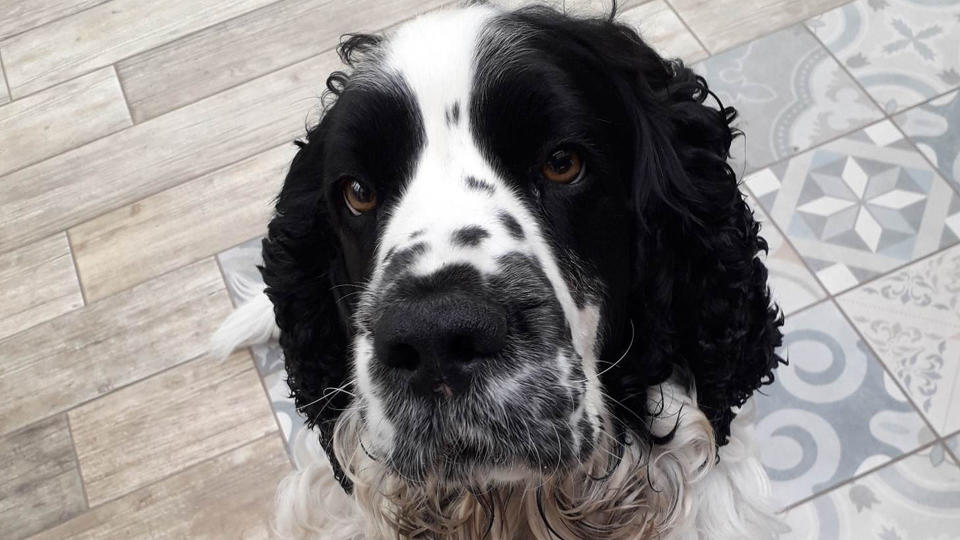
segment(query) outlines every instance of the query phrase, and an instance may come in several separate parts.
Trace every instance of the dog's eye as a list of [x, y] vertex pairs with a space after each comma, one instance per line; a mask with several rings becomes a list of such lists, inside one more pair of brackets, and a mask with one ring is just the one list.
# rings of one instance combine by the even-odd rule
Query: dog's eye
[[547, 179], [553, 182], [565, 184], [571, 183], [579, 179], [583, 171], [583, 161], [580, 155], [576, 150], [561, 148], [553, 151], [546, 160], [541, 169], [542, 174]]
[[369, 188], [359, 181], [353, 178], [348, 177], [341, 180], [343, 194], [345, 203], [352, 214], [356, 216], [370, 211], [377, 207], [377, 199], [375, 191]]

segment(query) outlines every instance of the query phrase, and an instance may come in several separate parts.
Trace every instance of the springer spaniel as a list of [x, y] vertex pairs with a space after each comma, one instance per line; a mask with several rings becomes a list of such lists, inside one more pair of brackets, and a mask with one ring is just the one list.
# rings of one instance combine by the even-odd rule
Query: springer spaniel
[[281, 484], [275, 526], [280, 536], [334, 538], [768, 538], [779, 528], [764, 500], [768, 485], [736, 412], [759, 386], [773, 379], [783, 318], [769, 297], [766, 269], [757, 255], [767, 248], [727, 161], [735, 110], [716, 103], [704, 80], [677, 60], [664, 60], [632, 30], [609, 19], [578, 20], [543, 7], [506, 12], [483, 4], [425, 14], [383, 36], [353, 35], [341, 43], [340, 54], [350, 70], [330, 75], [323, 119], [307, 133], [289, 170], [263, 245], [265, 295], [235, 312], [213, 340], [220, 351], [278, 333], [292, 396], [312, 429], [299, 452], [300, 469]]

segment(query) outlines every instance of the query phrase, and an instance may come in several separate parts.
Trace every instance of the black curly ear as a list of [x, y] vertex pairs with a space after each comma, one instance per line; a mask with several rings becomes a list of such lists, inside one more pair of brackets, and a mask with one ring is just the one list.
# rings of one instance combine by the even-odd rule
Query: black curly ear
[[711, 108], [704, 104], [711, 95], [706, 82], [677, 60], [664, 60], [630, 28], [607, 20], [553, 20], [566, 39], [574, 41], [581, 50], [589, 50], [597, 72], [610, 81], [623, 104], [623, 119], [616, 122], [630, 143], [625, 146], [632, 169], [628, 177], [635, 216], [634, 279], [627, 312], [641, 335], [630, 354], [603, 378], [606, 390], [616, 399], [617, 417], [637, 434], [650, 436], [637, 411], [655, 414], [646, 399], [646, 389], [678, 374], [696, 388], [699, 407], [708, 416], [720, 445], [726, 442], [734, 415], [732, 408], [743, 404], [757, 388], [773, 381], [773, 371], [781, 361], [774, 351], [781, 343], [782, 316], [769, 297], [766, 268], [757, 255], [768, 247], [758, 233], [759, 227], [741, 193], [734, 172], [726, 161], [735, 132], [730, 125], [737, 113], [730, 107]]
[[726, 444], [734, 414], [732, 408], [741, 406], [754, 391], [773, 380], [773, 371], [782, 361], [774, 351], [781, 343], [782, 316], [769, 297], [766, 268], [757, 255], [768, 246], [758, 234], [759, 226], [739, 189], [735, 173], [726, 161], [735, 131], [730, 127], [737, 111], [718, 102], [716, 110], [703, 103], [712, 95], [705, 80], [676, 60], [666, 62], [628, 30], [618, 26], [620, 34], [633, 45], [633, 69], [624, 72], [630, 93], [624, 96], [631, 119], [635, 153], [632, 186], [636, 225], [636, 278], [631, 311], [652, 330], [646, 350], [661, 366], [661, 372], [688, 373], [694, 380], [699, 406], [713, 425], [719, 445]]
[[349, 405], [349, 392], [340, 391], [348, 380], [347, 348], [349, 332], [345, 313], [339, 313], [335, 285], [343, 274], [339, 244], [328, 218], [328, 208], [323, 191], [317, 188], [322, 160], [324, 128], [323, 124], [309, 133], [307, 142], [297, 142], [301, 147], [293, 161], [276, 204], [276, 211], [262, 245], [264, 263], [261, 268], [267, 295], [273, 303], [289, 386], [298, 411], [306, 417], [307, 426], [318, 428], [321, 443], [329, 458], [337, 479], [348, 492], [350, 485], [332, 451], [332, 431], [338, 415]]

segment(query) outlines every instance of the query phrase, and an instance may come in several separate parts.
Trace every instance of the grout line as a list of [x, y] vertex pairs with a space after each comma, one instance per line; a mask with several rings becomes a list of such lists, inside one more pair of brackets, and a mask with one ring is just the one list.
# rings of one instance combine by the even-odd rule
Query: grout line
[[712, 57], [714, 53], [710, 50], [688, 23], [680, 14], [678, 10], [673, 6], [670, 0], [664, 0], [664, 2], [668, 8], [678, 19], [684, 27], [693, 37], [707, 55], [707, 57], [697, 61], [700, 62]]
[[2, 56], [2, 49], [0, 49], [0, 76], [3, 80], [4, 84], [7, 94], [9, 100], [8, 103], [14, 100], [13, 96], [10, 90], [9, 82], [6, 76], [5, 71], [5, 67], [3, 63]]
[[4, 36], [0, 36], [0, 41], [4, 42], [31, 31], [57, 22], [79, 14], [97, 7], [111, 0], [102, 0], [100, 3], [94, 4], [78, 10], [48, 20], [36, 25]]
[[[80, 290], [83, 306], [89, 305], [84, 283], [81, 278], [76, 256], [69, 230], [69, 229], [63, 231], [68, 244], [68, 250], [70, 254], [79, 290]], [[32, 328], [36, 325], [29, 327]]]
[[83, 498], [85, 505], [85, 512], [90, 510], [89, 499], [86, 488], [86, 482], [83, 473], [73, 434], [72, 425], [69, 416], [66, 411], [58, 414], [63, 414], [68, 428], [68, 436], [70, 440], [72, 450], [77, 469], [78, 474], [80, 481]]
[[894, 374], [890, 368], [868, 339], [865, 338], [859, 328], [834, 298], [834, 305], [854, 331], [857, 336], [874, 356], [876, 361], [880, 363], [884, 371], [903, 394], [913, 409], [915, 413], [919, 415], [923, 422], [936, 440], [940, 440], [940, 435], [920, 407], [918, 407], [912, 396], [904, 387], [898, 377]]
[[[256, 356], [252, 347], [246, 347], [253, 367], [265, 396], [272, 415], [276, 423], [278, 436], [291, 464], [295, 466], [292, 450], [288, 444], [277, 414], [277, 410], [274, 408], [272, 400], [263, 375], [256, 363]], [[234, 309], [238, 308], [229, 289], [226, 273], [223, 267], [218, 254], [214, 256], [223, 283]]]
[[179, 470], [170, 473], [162, 477], [136, 487], [131, 490], [100, 502], [96, 505], [90, 508], [91, 511], [104, 506], [110, 503], [160, 483], [173, 477], [187, 472], [208, 462], [212, 461], [243, 448], [250, 446], [274, 435], [274, 433], [270, 432], [226, 449], [203, 459]]
[[137, 123], [134, 119], [132, 107], [122, 80], [116, 63], [110, 65], [111, 66], [115, 76], [121, 95], [126, 107], [131, 126]]
[[904, 453], [890, 460], [851, 477], [824, 490], [803, 498], [782, 508], [778, 513], [784, 514], [808, 502], [831, 493], [845, 486], [862, 479], [869, 475], [887, 467], [891, 466], [900, 461], [918, 454], [942, 442], [938, 438], [909, 452]]

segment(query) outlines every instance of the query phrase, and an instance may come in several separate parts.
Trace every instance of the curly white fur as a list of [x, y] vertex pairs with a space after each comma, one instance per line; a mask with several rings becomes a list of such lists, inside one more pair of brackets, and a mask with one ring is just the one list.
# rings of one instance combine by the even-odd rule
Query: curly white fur
[[[490, 539], [536, 538], [591, 538], [748, 539], [775, 538], [781, 528], [768, 501], [769, 486], [764, 472], [753, 452], [749, 417], [735, 420], [730, 443], [722, 448], [717, 461], [712, 427], [696, 406], [695, 397], [685, 394], [678, 385], [664, 384], [664, 412], [652, 420], [654, 433], [664, 433], [677, 424], [675, 436], [668, 444], [646, 448], [635, 442], [626, 446], [621, 462], [607, 479], [598, 479], [607, 465], [612, 443], [600, 448], [591, 462], [561, 474], [547, 474], [527, 482], [489, 486], [479, 495], [454, 488], [412, 486], [375, 461], [356, 442], [362, 427], [357, 414], [344, 413], [336, 429], [336, 450], [355, 485], [353, 495], [346, 495], [339, 487], [313, 432], [303, 432], [294, 446], [298, 469], [280, 483], [274, 528], [280, 538], [404, 538], [426, 533], [428, 537], [477, 538], [486, 533]], [[650, 398], [660, 400], [660, 388], [651, 390]]]

